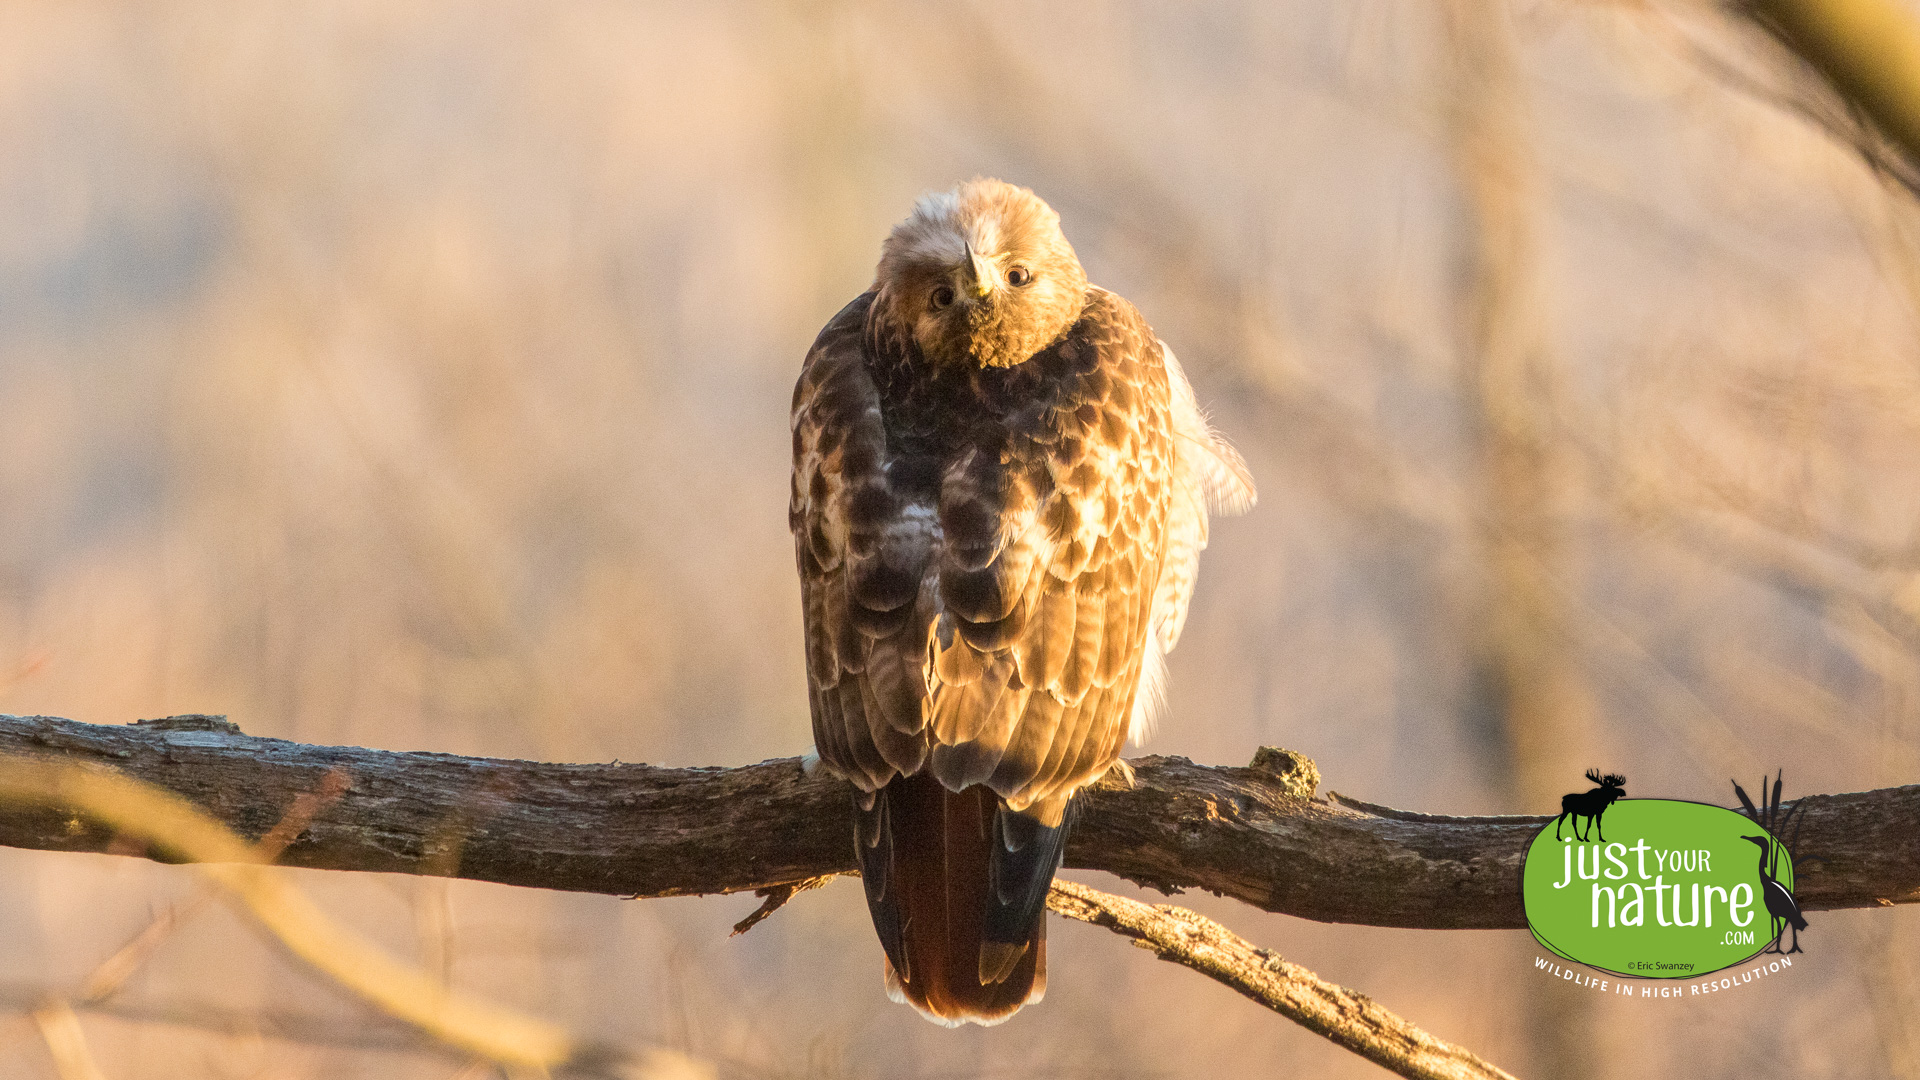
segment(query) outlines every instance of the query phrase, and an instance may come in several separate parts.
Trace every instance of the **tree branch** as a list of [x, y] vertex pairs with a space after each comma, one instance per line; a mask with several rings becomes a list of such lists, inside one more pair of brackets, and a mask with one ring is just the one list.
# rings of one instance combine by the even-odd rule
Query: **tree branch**
[[[620, 763], [568, 765], [310, 745], [246, 736], [220, 718], [188, 717], [123, 726], [95, 726], [56, 718], [0, 716], [0, 753], [48, 754], [105, 764], [182, 795], [249, 840], [262, 836], [333, 768], [342, 769], [350, 785], [284, 850], [283, 866], [439, 875], [534, 887], [646, 897], [762, 890], [853, 869], [849, 798], [838, 780], [805, 776], [791, 757], [738, 768], [668, 768]], [[1319, 777], [1310, 760], [1265, 748], [1248, 767], [1205, 767], [1171, 756], [1137, 759], [1133, 786], [1114, 776], [1091, 788], [1068, 849], [1067, 866], [1108, 871], [1163, 890], [1202, 888], [1268, 910], [1322, 921], [1419, 928], [1524, 928], [1518, 881], [1525, 846], [1547, 817], [1433, 817], [1341, 798], [1310, 799]], [[1920, 785], [1806, 799], [1800, 852], [1821, 857], [1795, 881], [1802, 909], [1864, 907], [1920, 901]], [[0, 846], [154, 856], [97, 825], [45, 807], [0, 805]]]
[[1310, 971], [1251, 944], [1217, 923], [1181, 907], [1149, 905], [1062, 880], [1054, 882], [1048, 906], [1060, 915], [1110, 929], [1155, 952], [1162, 959], [1195, 969], [1345, 1048], [1401, 1076], [1425, 1080], [1514, 1080], [1509, 1074], [1471, 1052], [1429, 1034], [1360, 993], [1326, 981]]

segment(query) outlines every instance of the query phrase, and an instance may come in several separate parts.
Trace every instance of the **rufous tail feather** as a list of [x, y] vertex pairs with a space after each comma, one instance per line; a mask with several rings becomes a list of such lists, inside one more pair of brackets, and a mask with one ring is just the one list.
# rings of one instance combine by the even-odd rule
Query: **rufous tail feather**
[[1008, 811], [993, 790], [979, 784], [954, 793], [929, 774], [897, 778], [872, 796], [869, 808], [856, 801], [858, 848], [871, 914], [887, 955], [886, 978], [889, 994], [942, 1025], [1001, 1023], [1025, 1004], [1039, 1000], [1045, 989], [1045, 897], [1059, 863], [1068, 820], [1050, 828], [1026, 814]]

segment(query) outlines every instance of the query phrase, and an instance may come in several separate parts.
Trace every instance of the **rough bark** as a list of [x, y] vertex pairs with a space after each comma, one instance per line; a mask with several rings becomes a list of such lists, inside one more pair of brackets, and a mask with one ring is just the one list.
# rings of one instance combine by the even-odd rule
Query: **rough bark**
[[[734, 768], [665, 768], [634, 764], [557, 764], [310, 745], [246, 736], [223, 720], [195, 717], [102, 727], [55, 718], [0, 716], [0, 753], [50, 754], [110, 766], [184, 796], [250, 840], [268, 833], [300, 795], [320, 789], [330, 769], [342, 769], [348, 785], [284, 851], [283, 864], [313, 868], [451, 876], [531, 887], [648, 897], [758, 890], [853, 869], [848, 794], [839, 781], [803, 775], [797, 758]], [[1067, 854], [1068, 867], [1103, 870], [1165, 890], [1201, 888], [1268, 910], [1323, 921], [1420, 928], [1524, 928], [1518, 883], [1525, 845], [1547, 817], [1446, 817], [1403, 812], [1340, 797], [1310, 797], [1319, 778], [1310, 760], [1264, 748], [1249, 767], [1206, 767], [1173, 756], [1137, 759], [1133, 785], [1113, 776], [1090, 790]], [[1920, 901], [1920, 785], [1807, 799], [1799, 851], [1822, 858], [1799, 875], [1795, 893], [1806, 910]], [[70, 814], [23, 806], [0, 806], [0, 846], [146, 855], [140, 848]]]
[[1165, 960], [1190, 967], [1398, 1075], [1419, 1080], [1513, 1080], [1512, 1076], [1466, 1049], [1429, 1034], [1360, 993], [1328, 981], [1266, 949], [1257, 947], [1215, 922], [1183, 908], [1149, 904], [1106, 894], [1069, 881], [1056, 881], [1048, 905], [1056, 913], [1118, 932]]

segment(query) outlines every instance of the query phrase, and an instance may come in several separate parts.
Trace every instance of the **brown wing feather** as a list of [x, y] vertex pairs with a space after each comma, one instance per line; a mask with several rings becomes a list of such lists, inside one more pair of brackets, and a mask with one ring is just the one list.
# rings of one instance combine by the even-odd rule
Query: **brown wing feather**
[[[1116, 757], [1132, 705], [1161, 558], [1173, 461], [1170, 385], [1160, 363], [1160, 346], [1136, 311], [1117, 297], [1093, 289], [1086, 314], [1067, 339], [1029, 362], [1031, 378], [1016, 390], [1046, 404], [1024, 428], [1017, 409], [996, 454], [974, 453], [951, 469], [941, 490], [940, 517], [945, 544], [936, 557], [944, 610], [955, 631], [939, 638], [930, 703], [936, 745], [930, 760], [933, 770], [952, 786], [985, 781], [1015, 809], [1064, 795], [1103, 773]], [[989, 697], [980, 680], [1006, 679], [1009, 687], [986, 717], [978, 711]], [[962, 685], [938, 679], [946, 671], [971, 681]]]
[[794, 476], [790, 518], [802, 582], [810, 698], [819, 760], [866, 792], [856, 803], [869, 904], [890, 960], [889, 979], [901, 996], [942, 1021], [1001, 1019], [1045, 988], [1043, 898], [1064, 844], [1068, 798], [1111, 766], [1121, 750], [1141, 675], [1164, 557], [1175, 460], [1172, 388], [1151, 330], [1127, 302], [1093, 288], [1083, 317], [1061, 341], [1011, 369], [902, 371], [907, 359], [879, 354], [866, 325], [872, 297], [858, 298], [829, 323], [810, 352], [793, 402]]
[[[1171, 401], [1180, 392], [1163, 367], [1161, 347], [1137, 312], [1116, 296], [1094, 288], [1081, 322], [1060, 342], [1019, 367], [968, 373], [964, 383], [882, 386], [864, 329], [872, 297], [858, 298], [830, 322], [809, 354], [795, 397], [792, 523], [803, 587], [809, 682], [817, 690], [853, 685], [815, 699], [816, 744], [823, 761], [868, 790], [926, 766], [954, 789], [985, 781], [1015, 808], [1079, 787], [1110, 766], [1131, 708], [1164, 551], [1176, 460]], [[915, 451], [934, 462], [930, 469], [908, 460]]]
[[821, 760], [868, 792], [924, 765], [928, 746], [924, 730], [924, 635], [916, 636], [922, 579], [934, 542], [931, 514], [918, 516], [888, 485], [887, 435], [877, 390], [867, 369], [863, 339], [871, 295], [862, 295], [829, 321], [810, 351], [795, 393], [793, 412], [794, 473], [789, 515], [801, 580], [815, 741]]

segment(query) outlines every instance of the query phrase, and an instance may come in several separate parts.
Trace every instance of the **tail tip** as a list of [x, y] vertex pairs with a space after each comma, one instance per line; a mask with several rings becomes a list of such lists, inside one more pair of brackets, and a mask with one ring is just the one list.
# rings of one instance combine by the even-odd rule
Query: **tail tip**
[[1029, 947], [1029, 942], [999, 942], [987, 941], [981, 943], [977, 968], [979, 981], [983, 986], [1005, 982]]
[[[957, 1028], [970, 1024], [991, 1028], [1005, 1022], [1026, 1005], [1036, 1004], [1044, 999], [1047, 982], [1044, 967], [1038, 964], [1025, 997], [1009, 1006], [985, 1009], [972, 1005], [958, 1005], [950, 1012], [939, 1010], [921, 994], [914, 992], [890, 961], [883, 957], [883, 971], [885, 994], [890, 1001], [911, 1006], [917, 1013], [929, 1021], [947, 1028]], [[983, 947], [982, 966], [983, 976], [987, 965], [986, 950], [992, 948], [1004, 950], [1012, 958], [1005, 961], [1006, 968], [999, 982], [1003, 982], [1017, 970], [1019, 961], [1030, 950], [1027, 944], [997, 946], [990, 943]], [[981, 985], [989, 985], [984, 976]]]

